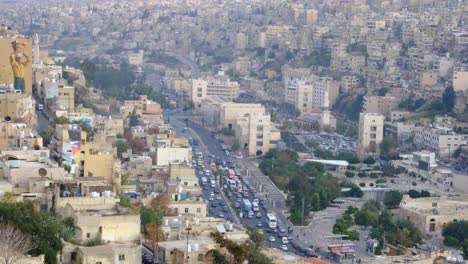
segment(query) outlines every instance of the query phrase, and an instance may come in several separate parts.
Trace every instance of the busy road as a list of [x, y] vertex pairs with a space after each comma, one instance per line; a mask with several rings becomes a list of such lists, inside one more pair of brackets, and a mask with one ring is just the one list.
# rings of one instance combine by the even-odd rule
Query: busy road
[[178, 136], [185, 137], [192, 143], [193, 153], [192, 164], [196, 170], [196, 173], [203, 191], [203, 197], [208, 203], [208, 215], [214, 217], [220, 217], [232, 222], [236, 222], [240, 220], [240, 224], [252, 229], [265, 237], [265, 245], [274, 248], [276, 248], [303, 256], [315, 256], [314, 251], [295, 239], [292, 234], [292, 228], [288, 227], [287, 223], [282, 222], [270, 207], [271, 203], [248, 182], [245, 173], [239, 165], [240, 161], [226, 155], [225, 151], [221, 147], [221, 142], [212, 134], [197, 126], [191, 126], [187, 127], [183, 119], [169, 118], [170, 122], [176, 131]]

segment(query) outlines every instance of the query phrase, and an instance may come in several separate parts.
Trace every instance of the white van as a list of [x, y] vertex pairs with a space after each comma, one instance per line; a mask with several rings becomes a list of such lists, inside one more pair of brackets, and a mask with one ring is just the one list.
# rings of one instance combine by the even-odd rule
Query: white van
[[211, 188], [215, 188], [216, 187], [216, 183], [215, 180], [211, 180]]

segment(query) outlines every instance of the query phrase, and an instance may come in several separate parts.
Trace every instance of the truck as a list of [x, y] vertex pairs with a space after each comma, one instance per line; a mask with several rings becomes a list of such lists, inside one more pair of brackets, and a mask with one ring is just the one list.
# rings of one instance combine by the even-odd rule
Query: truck
[[248, 212], [251, 211], [252, 211], [252, 205], [248, 199], [243, 199], [242, 202], [243, 203], [243, 207], [244, 211]]

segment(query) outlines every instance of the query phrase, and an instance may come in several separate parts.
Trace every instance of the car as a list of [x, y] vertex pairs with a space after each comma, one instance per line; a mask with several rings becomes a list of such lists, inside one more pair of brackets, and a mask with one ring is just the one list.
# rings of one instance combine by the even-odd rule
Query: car
[[228, 212], [228, 207], [227, 206], [223, 206], [223, 210], [224, 212]]
[[300, 245], [295, 242], [291, 242], [292, 247], [297, 250], [298, 249], [300, 248]]
[[240, 208], [240, 203], [239, 202], [235, 202], [235, 206], [236, 208]]
[[232, 197], [232, 193], [230, 192], [228, 192], [227, 195], [228, 197]]
[[254, 211], [249, 211], [247, 217], [248, 218], [250, 219], [253, 218], [254, 213], [252, 212]]
[[258, 221], [260, 222], [257, 222], [257, 227], [263, 227], [263, 226], [262, 222]]
[[220, 195], [217, 195], [216, 198], [217, 200], [221, 200], [222, 199]]
[[243, 192], [242, 196], [245, 198], [248, 198], [249, 196], [248, 192]]
[[281, 249], [284, 251], [288, 251], [288, 247], [287, 246], [283, 244], [283, 245], [280, 246], [280, 250]]
[[226, 189], [228, 188], [228, 185], [227, 184], [223, 184], [223, 188]]
[[286, 233], [286, 229], [284, 227], [280, 226], [278, 229], [280, 233]]
[[267, 233], [272, 233], [272, 229], [269, 228], [267, 229], [266, 230]]
[[223, 218], [224, 218], [224, 213], [223, 212], [219, 212], [218, 215], [218, 217]]
[[209, 201], [214, 201], [214, 196], [210, 196], [209, 199]]
[[258, 200], [257, 198], [253, 200], [253, 203], [257, 203], [258, 205], [259, 201], [259, 198]]
[[277, 235], [279, 238], [284, 237], [287, 235], [285, 232], [282, 232], [278, 231]]
[[289, 242], [288, 238], [286, 237], [282, 237], [281, 240], [282, 244], [288, 244]]
[[214, 189], [214, 193], [219, 193], [219, 189]]
[[256, 212], [256, 217], [259, 218], [263, 217], [262, 216], [262, 215], [259, 211], [257, 214]]
[[275, 237], [274, 236], [270, 236], [268, 240], [273, 243], [276, 241]]
[[212, 202], [211, 205], [213, 207], [217, 207], [217, 203], [216, 202]]
[[208, 185], [204, 185], [203, 188], [203, 190], [209, 190], [209, 189]]

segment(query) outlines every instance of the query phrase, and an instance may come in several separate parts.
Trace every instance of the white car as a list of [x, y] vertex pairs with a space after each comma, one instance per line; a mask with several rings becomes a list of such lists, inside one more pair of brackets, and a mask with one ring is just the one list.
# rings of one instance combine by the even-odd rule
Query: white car
[[283, 237], [281, 238], [282, 244], [288, 244], [289, 242], [288, 238], [287, 237]]
[[219, 195], [217, 195], [216, 198], [217, 200], [221, 200], [221, 196]]
[[274, 243], [276, 240], [274, 236], [270, 236], [269, 239], [270, 242]]
[[281, 249], [284, 251], [288, 251], [288, 247], [287, 246], [283, 244], [283, 245], [280, 246], [280, 250]]

